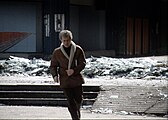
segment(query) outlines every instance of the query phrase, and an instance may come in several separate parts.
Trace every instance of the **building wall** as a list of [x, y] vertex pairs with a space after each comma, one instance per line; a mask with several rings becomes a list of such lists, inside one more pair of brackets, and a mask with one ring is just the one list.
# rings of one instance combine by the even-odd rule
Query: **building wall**
[[9, 1], [11, 2], [0, 1], [0, 23], [0, 31], [1, 35], [4, 34], [8, 35], [7, 33], [11, 34], [12, 33], [18, 34], [19, 33], [27, 33], [27, 36], [18, 38], [11, 38], [13, 37], [9, 38], [14, 40], [12, 41], [18, 41], [16, 42], [10, 42], [8, 43], [2, 40], [9, 40], [6, 35], [6, 39], [2, 38], [0, 38], [1, 42], [2, 41], [4, 42], [0, 44], [5, 44], [7, 47], [1, 51], [0, 52], [39, 52], [42, 50], [41, 41], [41, 34], [36, 34], [41, 32], [38, 31], [37, 33], [37, 26], [38, 28], [37, 21], [38, 16], [37, 13], [37, 3], [29, 2], [23, 2]]
[[168, 27], [168, 14], [167, 9], [168, 11], [167, 5], [168, 7], [167, 3], [168, 5], [168, 0], [162, 0], [163, 2], [161, 4], [161, 15], [160, 24], [161, 22], [160, 27], [160, 34], [161, 32], [160, 39], [162, 40], [161, 45], [161, 49], [158, 51], [161, 53], [168, 54], [168, 34], [167, 33], [168, 29], [167, 25]]
[[[58, 38], [59, 31], [55, 31], [55, 15], [60, 14], [65, 14], [65, 29], [70, 29], [73, 33], [75, 42], [83, 47], [85, 51], [91, 51], [110, 50], [115, 51], [116, 55], [126, 55], [130, 56], [139, 55], [156, 55], [167, 54], [167, 0], [157, 0], [155, 1], [151, 0], [145, 1], [147, 0], [118, 0], [114, 1], [110, 0], [100, 1], [88, 0], [84, 2], [83, 0], [36, 0], [32, 1], [26, 0], [9, 1], [1, 0], [0, 3], [0, 51], [1, 53], [10, 52], [17, 52], [36, 53], [51, 54], [54, 48], [59, 46], [60, 42]], [[49, 14], [51, 18], [49, 22], [50, 24], [49, 28], [50, 30], [49, 36], [46, 36], [45, 29], [45, 22], [44, 15]], [[18, 39], [11, 38], [16, 42], [8, 42], [3, 40], [9, 40], [12, 33]], [[18, 37], [19, 34], [22, 37]], [[8, 37], [5, 35], [8, 34]]]
[[100, 50], [104, 50], [105, 48], [105, 41], [106, 43], [105, 36], [105, 11], [98, 11], [92, 6], [74, 6], [74, 5], [70, 7], [70, 28], [72, 31], [74, 35], [74, 41], [75, 41], [79, 44], [87, 51]]
[[[106, 13], [106, 49], [111, 50], [111, 49], [115, 50], [116, 54], [122, 56], [122, 55], [131, 56], [137, 56], [156, 55], [160, 55], [167, 54], [167, 33], [166, 35], [167, 29], [167, 0], [154, 0], [156, 1], [148, 0], [149, 1], [141, 0], [123, 0], [113, 1], [107, 0], [105, 1], [100, 1], [100, 2], [96, 4], [99, 10], [100, 9], [105, 9]], [[120, 44], [123, 43], [125, 44]]]

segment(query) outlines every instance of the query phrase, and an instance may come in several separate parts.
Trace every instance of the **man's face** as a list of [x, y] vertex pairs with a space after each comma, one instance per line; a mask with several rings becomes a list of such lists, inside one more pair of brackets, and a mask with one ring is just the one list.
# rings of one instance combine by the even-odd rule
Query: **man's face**
[[71, 44], [71, 39], [68, 37], [62, 37], [62, 40], [61, 40], [64, 46], [68, 48]]

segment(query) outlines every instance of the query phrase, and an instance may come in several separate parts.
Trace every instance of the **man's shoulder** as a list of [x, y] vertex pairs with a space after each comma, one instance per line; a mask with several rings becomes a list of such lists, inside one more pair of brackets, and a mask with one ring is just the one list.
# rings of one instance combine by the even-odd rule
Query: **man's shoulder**
[[54, 49], [54, 51], [58, 51], [62, 48], [58, 47]]
[[84, 55], [84, 51], [82, 47], [78, 45], [76, 47], [76, 52], [80, 54], [83, 53]]
[[53, 52], [55, 53], [60, 51], [62, 49], [59, 47], [57, 48], [55, 48]]
[[76, 48], [82, 50], [83, 50], [81, 46], [77, 45], [76, 44]]

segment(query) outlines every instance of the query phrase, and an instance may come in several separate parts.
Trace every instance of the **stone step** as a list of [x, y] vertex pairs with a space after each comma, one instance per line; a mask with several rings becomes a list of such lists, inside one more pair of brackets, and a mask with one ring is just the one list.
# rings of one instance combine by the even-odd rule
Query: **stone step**
[[[13, 84], [15, 85], [11, 84], [13, 85], [0, 85], [0, 91], [15, 91], [13, 90], [18, 91], [22, 91], [20, 90], [25, 91], [62, 91], [62, 89], [58, 86], [60, 85], [21, 85], [17, 84], [19, 85], [15, 84], [17, 85]], [[83, 89], [84, 91], [88, 91], [99, 92], [100, 90], [100, 86], [96, 85], [83, 85]]]
[[[57, 97], [61, 98], [65, 98], [65, 96], [63, 92], [64, 91], [0, 91], [0, 98], [59, 98]], [[86, 98], [96, 98], [99, 92], [83, 92], [83, 97]]]
[[[62, 89], [58, 86], [60, 85], [0, 85], [0, 104], [9, 105], [39, 105], [59, 106], [67, 106], [67, 100], [64, 94]], [[82, 106], [83, 105], [93, 105], [93, 104], [95, 101], [100, 89], [99, 86], [85, 85], [83, 87], [84, 94], [83, 95], [84, 98]]]
[[[0, 98], [0, 103], [6, 105], [22, 105], [37, 106], [67, 106], [67, 99], [65, 98]], [[92, 105], [95, 101], [95, 99], [83, 99], [83, 101], [82, 105]]]

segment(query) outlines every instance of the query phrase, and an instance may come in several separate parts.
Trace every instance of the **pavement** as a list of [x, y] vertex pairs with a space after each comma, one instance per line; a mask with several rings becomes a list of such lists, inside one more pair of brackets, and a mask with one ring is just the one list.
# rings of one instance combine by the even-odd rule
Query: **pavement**
[[[67, 108], [65, 107], [58, 107], [34, 106], [0, 106], [0, 120], [38, 120], [70, 120], [71, 118]], [[133, 119], [140, 120], [167, 120], [167, 116], [163, 117], [159, 117], [151, 115], [138, 115], [132, 114], [134, 115], [116, 114], [105, 114], [90, 112], [92, 111], [82, 108], [81, 111], [81, 120], [121, 120], [135, 120]]]

